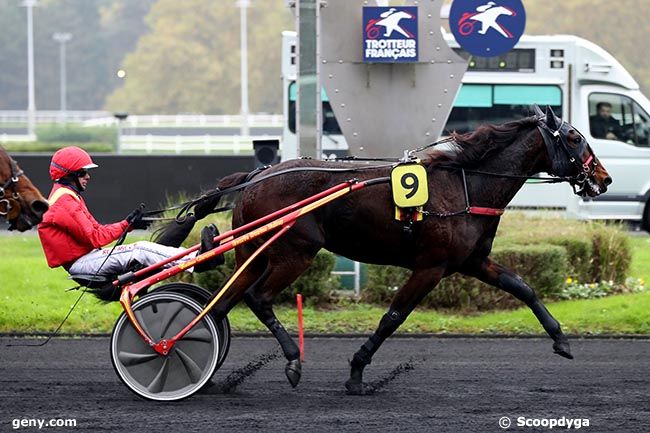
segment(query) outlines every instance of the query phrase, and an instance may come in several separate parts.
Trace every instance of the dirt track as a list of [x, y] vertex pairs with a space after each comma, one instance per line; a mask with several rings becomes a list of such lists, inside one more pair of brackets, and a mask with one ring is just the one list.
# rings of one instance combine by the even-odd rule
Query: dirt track
[[[276, 350], [275, 341], [267, 338], [234, 338], [228, 360], [214, 377], [222, 389], [212, 394], [197, 395], [178, 403], [154, 403], [140, 399], [123, 386], [113, 371], [108, 352], [108, 339], [55, 340], [43, 348], [7, 347], [7, 343], [26, 340], [0, 339], [0, 431], [12, 431], [12, 420], [28, 418], [76, 418], [77, 428], [44, 428], [43, 431], [178, 432], [375, 432], [477, 432], [504, 431], [497, 425], [500, 417], [509, 416], [513, 424], [509, 431], [550, 431], [545, 428], [516, 428], [517, 417], [542, 418], [588, 418], [591, 425], [580, 430], [591, 432], [650, 432], [650, 340], [573, 340], [573, 352], [577, 359], [570, 361], [552, 354], [550, 339], [393, 339], [384, 345], [367, 371], [366, 379], [379, 387], [375, 394], [359, 397], [345, 395], [343, 384], [348, 374], [347, 361], [364, 339], [316, 338], [306, 340], [307, 360], [303, 367], [303, 378], [297, 389], [291, 389], [284, 376], [284, 359], [276, 358], [266, 362]], [[37, 428], [23, 428], [15, 431], [37, 431]], [[558, 426], [551, 431], [566, 430]]]

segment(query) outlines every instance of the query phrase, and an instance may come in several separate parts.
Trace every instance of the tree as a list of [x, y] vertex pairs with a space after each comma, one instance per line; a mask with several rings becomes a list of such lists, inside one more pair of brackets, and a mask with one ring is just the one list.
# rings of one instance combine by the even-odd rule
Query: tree
[[[136, 113], [168, 113], [189, 112], [214, 114], [239, 112], [240, 106], [240, 62], [239, 17], [240, 11], [232, 1], [218, 3], [211, 0], [189, 0], [182, 2], [171, 0], [161, 0], [152, 7], [146, 20], [152, 32], [142, 37], [135, 51], [128, 55], [123, 64], [127, 74], [124, 86], [113, 93], [107, 101], [107, 108], [115, 110], [125, 110]], [[253, 0], [249, 13], [248, 45], [249, 49], [249, 87], [251, 111], [277, 112], [281, 110], [280, 51], [282, 30], [293, 27], [292, 17], [282, 0]]]
[[[143, 19], [154, 0], [40, 0], [33, 10], [34, 26], [35, 94], [37, 109], [55, 110], [59, 108], [59, 45], [51, 38], [54, 32], [70, 32], [74, 37], [66, 44], [67, 90], [68, 110], [101, 109], [106, 97], [118, 84], [115, 73], [126, 52], [130, 51], [146, 28], [143, 24]], [[0, 0], [0, 58], [2, 62], [0, 81], [0, 109], [27, 109], [27, 60], [26, 13], [21, 0]]]
[[639, 83], [644, 94], [650, 92], [650, 57], [645, 46], [650, 35], [646, 14], [648, 4], [647, 0], [627, 0], [623, 2], [614, 2], [607, 0], [570, 0], [572, 1], [554, 2], [551, 8], [548, 2], [525, 1], [527, 16], [526, 34], [573, 34], [584, 38], [599, 45], [615, 57], [631, 74]]

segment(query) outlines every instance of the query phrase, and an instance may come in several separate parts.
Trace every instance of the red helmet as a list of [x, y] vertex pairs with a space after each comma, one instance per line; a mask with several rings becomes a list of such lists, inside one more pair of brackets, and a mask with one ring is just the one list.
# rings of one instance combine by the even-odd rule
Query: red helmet
[[49, 173], [52, 180], [55, 181], [66, 175], [82, 169], [89, 169], [99, 167], [92, 160], [89, 154], [84, 150], [75, 146], [69, 146], [60, 149], [54, 153], [50, 164]]

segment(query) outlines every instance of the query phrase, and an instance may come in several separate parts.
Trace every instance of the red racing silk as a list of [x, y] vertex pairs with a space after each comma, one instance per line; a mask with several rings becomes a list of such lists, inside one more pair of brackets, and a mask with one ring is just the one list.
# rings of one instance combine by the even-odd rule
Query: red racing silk
[[52, 268], [62, 266], [67, 269], [79, 258], [97, 248], [102, 247], [118, 239], [127, 227], [129, 223], [125, 220], [111, 224], [103, 225], [97, 222], [88, 209], [83, 198], [73, 190], [65, 185], [54, 184], [48, 200], [50, 207], [43, 217], [43, 221], [38, 226], [38, 232], [48, 265]]

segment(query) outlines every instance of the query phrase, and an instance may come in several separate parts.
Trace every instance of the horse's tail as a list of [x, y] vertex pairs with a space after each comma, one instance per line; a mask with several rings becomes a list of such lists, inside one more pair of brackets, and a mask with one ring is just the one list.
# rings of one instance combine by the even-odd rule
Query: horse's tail
[[163, 245], [175, 247], [180, 247], [183, 241], [185, 240], [192, 230], [197, 220], [197, 218], [193, 215], [189, 215], [180, 222], [174, 220], [172, 221], [158, 230], [152, 237], [153, 242]]
[[180, 247], [182, 243], [190, 233], [194, 227], [197, 221], [202, 219], [213, 212], [222, 197], [219, 191], [236, 186], [244, 182], [249, 173], [243, 172], [239, 172], [222, 178], [217, 184], [217, 188], [213, 191], [209, 193], [194, 206], [194, 215], [189, 215], [180, 222], [173, 221], [160, 229], [152, 238], [152, 241], [164, 245], [176, 247]]
[[244, 182], [251, 173], [247, 172], [238, 172], [230, 175], [226, 176], [219, 180], [217, 184], [217, 188], [222, 190], [227, 188], [231, 188]]
[[194, 207], [194, 214], [199, 221], [214, 211], [223, 195], [218, 192], [237, 186], [246, 180], [250, 173], [244, 172], [238, 172], [224, 177], [218, 181], [215, 191], [206, 195], [206, 197], [200, 200]]

